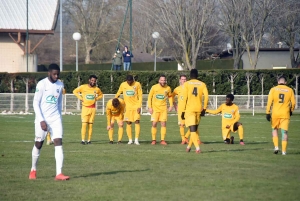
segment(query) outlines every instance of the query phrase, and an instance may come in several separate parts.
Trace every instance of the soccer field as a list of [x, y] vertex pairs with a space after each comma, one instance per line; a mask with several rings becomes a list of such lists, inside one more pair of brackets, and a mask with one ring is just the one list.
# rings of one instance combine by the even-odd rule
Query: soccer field
[[[192, 200], [273, 200], [283, 200], [288, 201], [299, 200], [300, 194], [299, 188], [300, 180], [300, 115], [292, 115], [289, 132], [289, 141], [286, 156], [273, 154], [273, 145], [272, 141], [270, 123], [266, 121], [265, 115], [258, 115], [254, 116], [242, 114], [240, 119], [244, 126], [244, 147], [238, 144], [239, 138], [237, 134], [233, 134], [237, 143], [232, 145], [224, 145], [221, 136], [221, 116], [207, 116], [201, 119], [200, 132], [201, 139], [205, 144], [201, 146], [202, 154], [195, 154], [194, 146], [189, 154], [185, 152], [186, 145], [180, 145], [181, 140], [177, 123], [177, 116], [170, 116], [167, 125], [167, 146], [158, 145], [151, 145], [151, 127], [150, 116], [142, 116], [141, 127], [140, 146], [134, 145], [127, 145], [127, 136], [124, 132], [123, 144], [108, 144], [108, 139], [105, 116], [96, 116], [91, 145], [81, 145], [80, 128], [81, 130], [80, 116], [63, 115], [64, 135], [64, 153], [65, 157], [63, 173], [70, 176], [70, 181], [54, 181], [55, 169], [54, 149], [53, 145], [43, 145], [37, 171], [37, 180], [29, 180], [28, 176], [31, 166], [31, 153], [34, 135], [34, 115], [0, 115], [0, 200], [44, 200], [138, 200]], [[113, 138], [117, 141], [117, 127]], [[156, 138], [160, 140], [160, 128]]]

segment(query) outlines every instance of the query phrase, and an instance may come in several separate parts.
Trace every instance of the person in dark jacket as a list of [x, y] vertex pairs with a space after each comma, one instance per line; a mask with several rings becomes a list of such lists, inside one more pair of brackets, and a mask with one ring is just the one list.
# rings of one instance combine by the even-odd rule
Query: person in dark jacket
[[121, 55], [120, 50], [118, 47], [116, 53], [114, 53], [113, 60], [113, 70], [121, 70], [122, 60], [122, 53]]
[[131, 62], [131, 57], [133, 57], [133, 54], [129, 51], [127, 46], [125, 46], [125, 50], [123, 52], [123, 57], [124, 71], [126, 71], [130, 70]]

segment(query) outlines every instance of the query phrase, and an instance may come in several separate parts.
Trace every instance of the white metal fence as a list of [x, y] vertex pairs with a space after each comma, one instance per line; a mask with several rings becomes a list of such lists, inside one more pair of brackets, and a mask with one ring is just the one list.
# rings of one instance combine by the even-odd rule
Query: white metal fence
[[[33, 105], [32, 107], [34, 93], [25, 94], [27, 93], [0, 93], [0, 112], [3, 113], [27, 113], [25, 112], [33, 113]], [[260, 95], [249, 95], [251, 96], [243, 95], [235, 95], [234, 103], [238, 105], [240, 109], [240, 112], [244, 113], [248, 112], [253, 114], [258, 113], [265, 113], [265, 110], [267, 102], [267, 95], [262, 96]], [[81, 108], [80, 101], [72, 94], [65, 94], [63, 100], [63, 113], [79, 113]], [[208, 109], [215, 109], [225, 102], [226, 96], [224, 95], [210, 95]], [[103, 115], [105, 112], [105, 107], [108, 100], [114, 97], [114, 94], [104, 94], [103, 98], [97, 102], [97, 114]], [[147, 94], [144, 94], [142, 104], [142, 113], [147, 113]], [[296, 99], [296, 108], [295, 112], [300, 113], [299, 105], [300, 100], [299, 95]]]

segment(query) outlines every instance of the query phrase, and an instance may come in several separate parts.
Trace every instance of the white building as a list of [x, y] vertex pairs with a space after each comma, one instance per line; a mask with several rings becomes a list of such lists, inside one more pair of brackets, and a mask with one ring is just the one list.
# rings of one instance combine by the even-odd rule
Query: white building
[[[26, 0], [1, 0], [0, 13], [0, 72], [7, 72], [11, 73], [18, 72], [37, 72], [37, 57], [34, 51], [39, 44], [45, 39], [48, 34], [54, 34], [54, 32], [57, 20], [59, 7], [59, 0], [28, 0], [28, 29], [29, 37], [28, 44], [26, 39], [27, 25], [27, 9]], [[30, 37], [32, 35], [45, 35], [40, 41], [35, 44], [31, 44]], [[27, 48], [28, 50], [28, 68], [27, 65]]]

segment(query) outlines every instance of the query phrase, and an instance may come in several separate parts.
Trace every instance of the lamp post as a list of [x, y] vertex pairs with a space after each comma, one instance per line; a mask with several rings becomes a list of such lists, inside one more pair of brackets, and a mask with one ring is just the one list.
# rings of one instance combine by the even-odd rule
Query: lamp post
[[152, 36], [154, 39], [154, 44], [155, 52], [154, 67], [154, 71], [156, 71], [156, 41], [159, 37], [161, 35], [157, 32], [153, 32], [152, 35]]
[[76, 71], [78, 71], [78, 42], [81, 38], [81, 34], [77, 32], [73, 33], [73, 38], [76, 42]]

